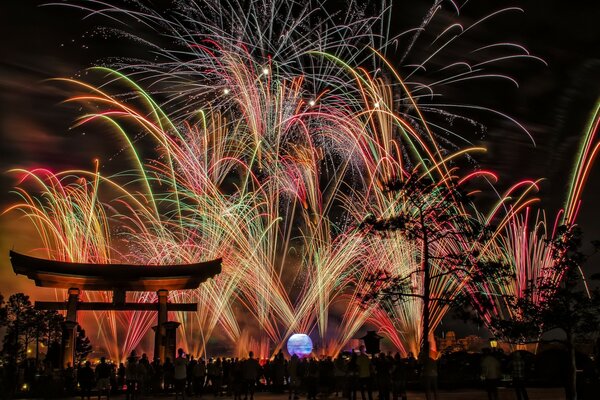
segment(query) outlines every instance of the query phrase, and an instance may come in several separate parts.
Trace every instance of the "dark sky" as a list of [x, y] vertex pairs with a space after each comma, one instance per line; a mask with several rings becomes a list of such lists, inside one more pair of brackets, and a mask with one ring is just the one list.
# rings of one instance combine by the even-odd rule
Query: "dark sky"
[[[525, 13], [511, 13], [479, 28], [441, 59], [456, 57], [463, 50], [475, 48], [493, 39], [521, 43], [533, 54], [544, 59], [548, 66], [532, 61], [511, 61], [503, 65], [504, 71], [519, 81], [519, 89], [504, 83], [466, 83], [443, 89], [444, 95], [456, 101], [483, 105], [505, 111], [525, 125], [533, 135], [537, 146], [513, 125], [484, 113], [476, 115], [488, 128], [484, 141], [490, 152], [480, 160], [482, 166], [497, 171], [506, 185], [525, 178], [547, 178], [542, 185], [543, 206], [553, 214], [563, 203], [572, 166], [585, 123], [600, 94], [600, 28], [597, 20], [600, 12], [597, 2], [580, 1], [538, 0], [534, 1], [494, 2], [524, 8]], [[65, 7], [38, 7], [44, 2], [12, 0], [0, 2], [0, 36], [2, 55], [0, 63], [0, 172], [14, 167], [49, 166], [55, 170], [73, 167], [92, 168], [92, 158], [114, 151], [99, 137], [68, 129], [78, 115], [78, 110], [59, 103], [70, 95], [66, 86], [44, 80], [57, 77], [72, 77], [99, 61], [123, 51], [138, 52], [138, 47], [99, 38], [93, 33], [104, 21], [98, 18], [82, 19], [84, 13]], [[24, 281], [10, 278], [7, 251], [12, 246], [24, 251], [27, 239], [20, 227], [22, 222], [4, 215], [0, 221], [0, 292], [16, 291]], [[588, 238], [599, 238], [600, 167], [596, 167], [586, 188], [580, 221]], [[398, 32], [418, 25], [433, 1], [396, 1], [393, 28]], [[471, 0], [461, 13], [460, 22], [467, 23], [494, 10], [492, 2]], [[4, 209], [13, 199], [8, 194], [14, 182], [12, 176], [3, 172], [0, 176], [0, 206]], [[444, 10], [432, 24], [433, 30], [455, 16]], [[425, 33], [413, 56], [419, 57], [419, 45], [428, 43]], [[392, 59], [399, 59], [401, 54], [387, 54]], [[600, 266], [591, 266], [593, 270], [600, 271]]]

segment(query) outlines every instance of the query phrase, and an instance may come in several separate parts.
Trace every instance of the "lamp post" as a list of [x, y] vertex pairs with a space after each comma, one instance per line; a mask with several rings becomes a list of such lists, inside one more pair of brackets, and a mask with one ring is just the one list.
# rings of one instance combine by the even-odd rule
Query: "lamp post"
[[368, 331], [366, 335], [360, 339], [363, 340], [366, 349], [366, 353], [370, 354], [373, 356], [378, 353], [379, 353], [380, 349], [379, 347], [380, 341], [383, 337], [379, 335], [374, 331]]

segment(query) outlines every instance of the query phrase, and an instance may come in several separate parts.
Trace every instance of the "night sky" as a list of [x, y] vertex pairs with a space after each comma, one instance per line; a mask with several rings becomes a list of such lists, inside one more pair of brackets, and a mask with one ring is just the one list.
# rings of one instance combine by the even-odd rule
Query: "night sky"
[[[568, 180], [585, 123], [600, 93], [600, 29], [597, 21], [600, 11], [597, 2], [537, 1], [501, 2], [503, 6], [513, 5], [524, 8], [524, 13], [511, 13], [482, 26], [462, 42], [465, 52], [494, 38], [521, 44], [533, 54], [545, 60], [549, 66], [531, 60], [506, 62], [503, 71], [519, 81], [519, 88], [503, 83], [466, 83], [444, 88], [443, 94], [454, 101], [485, 105], [506, 112], [526, 126], [537, 142], [535, 147], [527, 136], [505, 120], [483, 113], [474, 116], [488, 127], [484, 138], [472, 137], [474, 142], [486, 144], [490, 152], [478, 159], [482, 167], [498, 171], [503, 187], [524, 178], [545, 178], [540, 195], [544, 206], [552, 217], [564, 201]], [[83, 19], [83, 11], [61, 6], [39, 6], [43, 2], [14, 0], [0, 2], [1, 56], [0, 67], [0, 132], [2, 136], [0, 158], [0, 208], [4, 209], [15, 200], [9, 193], [15, 182], [14, 177], [4, 172], [14, 167], [48, 166], [55, 171], [72, 168], [92, 169], [95, 156], [107, 160], [116, 150], [100, 136], [81, 129], [69, 129], [80, 111], [75, 107], [60, 103], [70, 95], [67, 86], [47, 79], [59, 77], [75, 77], [87, 68], [112, 56], [141, 53], [135, 45], [102, 38], [95, 30], [107, 21], [100, 18]], [[8, 260], [8, 248], [27, 252], [32, 243], [24, 220], [12, 214], [2, 216], [0, 222], [0, 292], [5, 295], [20, 290], [31, 292], [33, 285], [22, 278], [15, 278]], [[588, 239], [600, 238], [600, 166], [596, 165], [587, 185], [579, 220]], [[399, 32], [418, 25], [433, 1], [398, 1], [394, 11], [394, 29]], [[493, 10], [489, 1], [471, 0], [460, 15], [461, 22], [471, 21]], [[437, 15], [444, 24], [453, 16], [448, 8]], [[597, 256], [587, 268], [600, 272]], [[458, 54], [448, 54], [440, 57], [442, 65], [445, 57], [456, 58]], [[392, 60], [401, 59], [399, 53], [387, 55]], [[460, 52], [460, 46], [451, 51]]]

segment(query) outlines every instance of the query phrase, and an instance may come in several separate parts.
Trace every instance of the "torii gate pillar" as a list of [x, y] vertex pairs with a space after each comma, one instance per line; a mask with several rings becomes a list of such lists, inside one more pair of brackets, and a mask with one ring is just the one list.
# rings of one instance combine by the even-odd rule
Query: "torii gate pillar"
[[61, 359], [63, 368], [66, 368], [68, 363], [75, 368], [75, 362], [76, 330], [78, 324], [77, 321], [77, 310], [79, 299], [80, 290], [77, 288], [69, 288], [68, 292], [67, 309], [66, 318], [62, 325], [63, 330], [61, 351]]
[[181, 324], [175, 321], [166, 321], [163, 326], [165, 330], [165, 344], [164, 348], [165, 354], [165, 360], [168, 356], [172, 362], [176, 359], [177, 339], [177, 329]]
[[161, 362], [165, 362], [166, 334], [166, 329], [164, 325], [168, 319], [168, 310], [167, 306], [168, 294], [168, 290], [162, 289], [157, 290], [158, 302], [157, 325], [158, 326], [154, 327], [155, 333], [154, 356], [155, 360], [157, 357]]

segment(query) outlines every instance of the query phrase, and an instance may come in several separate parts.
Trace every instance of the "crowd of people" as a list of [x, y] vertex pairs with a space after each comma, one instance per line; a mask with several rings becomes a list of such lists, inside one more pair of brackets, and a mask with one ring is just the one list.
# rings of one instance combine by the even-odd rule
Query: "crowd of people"
[[[255, 391], [268, 391], [287, 395], [290, 400], [304, 397], [308, 400], [316, 400], [317, 396], [324, 397], [333, 396], [356, 400], [359, 393], [362, 400], [372, 400], [376, 392], [378, 400], [406, 400], [408, 384], [414, 389], [417, 384], [425, 391], [427, 399], [437, 400], [438, 363], [430, 358], [417, 360], [411, 353], [405, 359], [398, 354], [383, 353], [373, 356], [367, 355], [362, 345], [358, 352], [345, 352], [336, 357], [285, 357], [281, 351], [270, 360], [258, 360], [251, 351], [247, 358], [196, 358], [179, 349], [175, 358], [158, 359], [150, 360], [145, 353], [139, 357], [134, 350], [124, 363], [112, 363], [103, 358], [93, 366], [89, 360], [74, 367], [70, 366], [60, 372], [60, 392], [89, 399], [93, 396], [110, 398], [112, 394], [125, 392], [127, 400], [157, 394], [170, 393], [182, 398], [192, 396], [227, 396], [237, 400], [253, 400]], [[498, 386], [506, 369], [494, 354], [487, 352], [482, 355], [480, 369], [481, 377], [490, 400], [498, 399]], [[517, 351], [512, 357], [509, 368], [512, 374], [512, 383], [519, 399], [528, 400], [525, 384], [525, 363]], [[43, 384], [47, 395], [50, 389], [48, 382], [57, 382], [57, 376]]]
[[[273, 359], [260, 362], [251, 351], [247, 358], [211, 358], [207, 360], [186, 355], [183, 349], [179, 349], [174, 360], [167, 358], [162, 362], [158, 358], [152, 361], [144, 354], [139, 358], [134, 350], [125, 362], [118, 365], [108, 363], [103, 357], [93, 370], [89, 361], [75, 369], [69, 367], [65, 371], [65, 385], [68, 392], [75, 393], [77, 385], [82, 398], [90, 398], [93, 388], [99, 397], [124, 390], [128, 399], [160, 393], [172, 393], [176, 398], [190, 396], [229, 396], [236, 400], [253, 400], [256, 390], [287, 394], [288, 398], [296, 400], [303, 396], [310, 400], [316, 400], [318, 395], [325, 397], [333, 396], [356, 400], [359, 392], [362, 400], [373, 400], [373, 393], [377, 394], [378, 400], [407, 400], [407, 383], [420, 381], [428, 399], [438, 400], [438, 367], [436, 361], [430, 358], [418, 360], [410, 354], [407, 358], [402, 358], [398, 353], [369, 356], [362, 345], [358, 352], [343, 353], [337, 357], [301, 358], [295, 355], [288, 359], [280, 351]], [[481, 363], [481, 375], [490, 400], [498, 399], [498, 386], [502, 377], [500, 361], [490, 352], [484, 354]], [[525, 364], [517, 352], [510, 363], [514, 386], [519, 400], [528, 398], [525, 388]]]
[[109, 363], [103, 357], [93, 370], [90, 362], [85, 362], [76, 368], [68, 367], [64, 372], [65, 389], [72, 394], [78, 390], [82, 398], [89, 398], [95, 388], [99, 398], [124, 389], [127, 399], [142, 395], [170, 392], [179, 397], [195, 395], [231, 396], [236, 400], [253, 400], [255, 390], [288, 393], [289, 398], [297, 399], [304, 393], [309, 400], [316, 399], [317, 394], [341, 396], [354, 400], [360, 391], [362, 399], [373, 400], [373, 390], [378, 391], [380, 400], [406, 399], [406, 382], [418, 369], [417, 361], [412, 356], [406, 359], [396, 356], [381, 354], [373, 358], [367, 355], [362, 347], [360, 352], [341, 355], [335, 359], [331, 357], [315, 358], [299, 358], [296, 354], [287, 360], [281, 351], [271, 360], [267, 360], [262, 363], [250, 352], [247, 358], [211, 358], [207, 360], [186, 355], [183, 349], [179, 349], [176, 359], [167, 358], [162, 363], [158, 358], [151, 362], [144, 353], [140, 358], [134, 351], [125, 362], [118, 365]]

